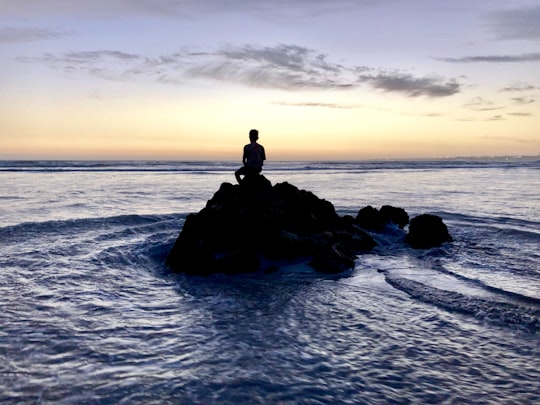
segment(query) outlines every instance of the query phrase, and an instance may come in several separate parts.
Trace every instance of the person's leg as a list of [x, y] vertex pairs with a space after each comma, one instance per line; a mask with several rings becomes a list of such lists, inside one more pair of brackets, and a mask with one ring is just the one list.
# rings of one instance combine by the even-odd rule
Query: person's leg
[[256, 180], [256, 179], [259, 175], [261, 171], [260, 169], [249, 167], [245, 167], [242, 169], [244, 169], [241, 174], [244, 176], [242, 180], [242, 184], [247, 183], [252, 183], [252, 180]]
[[235, 175], [236, 179], [239, 184], [242, 182], [241, 175], [245, 175], [245, 167], [241, 167], [241, 168], [235, 171]]

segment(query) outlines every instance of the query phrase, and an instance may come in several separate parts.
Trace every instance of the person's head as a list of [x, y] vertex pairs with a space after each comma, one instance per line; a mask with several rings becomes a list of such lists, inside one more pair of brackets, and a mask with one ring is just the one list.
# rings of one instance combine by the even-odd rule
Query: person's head
[[251, 141], [255, 141], [258, 140], [258, 130], [254, 129], [251, 129], [249, 133], [249, 138]]

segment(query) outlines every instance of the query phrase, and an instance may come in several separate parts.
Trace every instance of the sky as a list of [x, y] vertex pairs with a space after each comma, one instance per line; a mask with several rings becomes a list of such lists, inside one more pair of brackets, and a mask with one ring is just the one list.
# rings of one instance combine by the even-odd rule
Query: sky
[[257, 128], [269, 160], [335, 160], [431, 158], [439, 157], [540, 155], [540, 2], [536, 0], [205, 0], [0, 0], [0, 159], [94, 159], [239, 160], [250, 129]]

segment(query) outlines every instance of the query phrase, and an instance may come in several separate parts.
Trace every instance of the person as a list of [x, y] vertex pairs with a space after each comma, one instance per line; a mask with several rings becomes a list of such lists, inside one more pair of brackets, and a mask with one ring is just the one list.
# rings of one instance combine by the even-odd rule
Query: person
[[[263, 163], [266, 158], [264, 147], [257, 142], [258, 138], [258, 130], [252, 129], [249, 133], [250, 144], [244, 145], [242, 163], [243, 161], [243, 167], [235, 171], [235, 177], [240, 184], [247, 177], [258, 175], [262, 170]], [[245, 176], [243, 180], [241, 176]]]

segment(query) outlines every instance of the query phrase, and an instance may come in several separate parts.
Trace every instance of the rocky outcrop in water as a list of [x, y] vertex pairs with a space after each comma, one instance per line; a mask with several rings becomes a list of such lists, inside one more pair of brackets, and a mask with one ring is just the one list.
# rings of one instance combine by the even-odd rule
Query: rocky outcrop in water
[[[272, 185], [263, 175], [245, 179], [240, 186], [224, 182], [199, 213], [188, 215], [181, 231], [167, 259], [167, 263], [173, 271], [201, 275], [216, 273], [232, 274], [273, 271], [286, 264], [304, 263], [323, 273], [339, 273], [353, 268], [356, 256], [375, 247], [376, 243], [366, 230], [384, 231], [384, 227], [391, 223], [402, 229], [410, 222], [407, 213], [401, 208], [383, 206], [380, 211], [370, 207], [361, 210], [356, 218], [349, 216], [339, 216], [332, 204], [308, 191], [302, 190], [286, 182]], [[369, 219], [368, 214], [373, 214], [374, 218]]]
[[397, 208], [389, 205], [385, 205], [379, 210], [371, 206], [367, 206], [359, 210], [359, 211], [355, 219], [358, 225], [365, 229], [378, 232], [383, 231], [386, 226], [392, 223], [402, 229], [409, 223], [409, 216], [403, 208]]
[[409, 231], [405, 239], [407, 243], [416, 249], [424, 249], [441, 246], [444, 243], [454, 241], [448, 231], [447, 227], [439, 216], [428, 214], [422, 214], [412, 219], [409, 227]]

